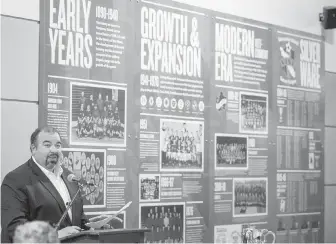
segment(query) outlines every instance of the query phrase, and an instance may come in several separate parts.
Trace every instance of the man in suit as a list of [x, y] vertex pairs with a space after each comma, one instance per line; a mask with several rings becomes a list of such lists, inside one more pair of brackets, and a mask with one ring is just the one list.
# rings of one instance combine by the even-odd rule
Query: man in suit
[[[16, 227], [27, 222], [36, 220], [45, 221], [53, 225], [57, 224], [66, 208], [66, 204], [70, 202], [78, 189], [78, 184], [67, 181], [67, 176], [71, 172], [61, 167], [60, 162], [62, 154], [60, 149], [62, 148], [60, 135], [54, 128], [46, 127], [35, 129], [35, 131], [31, 136], [31, 158], [25, 163], [7, 174], [2, 183], [1, 188], [1, 242], [12, 242]], [[85, 224], [87, 220], [84, 214], [82, 199], [79, 194], [74, 201], [59, 229], [57, 237], [61, 238], [76, 233], [84, 229], [89, 229]]]

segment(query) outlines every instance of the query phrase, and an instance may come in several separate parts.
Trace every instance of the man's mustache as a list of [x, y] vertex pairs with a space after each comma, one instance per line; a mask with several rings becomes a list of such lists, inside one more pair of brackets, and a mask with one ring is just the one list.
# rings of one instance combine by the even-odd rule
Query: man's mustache
[[59, 155], [58, 153], [52, 153], [47, 156], [49, 157], [57, 157], [58, 159]]

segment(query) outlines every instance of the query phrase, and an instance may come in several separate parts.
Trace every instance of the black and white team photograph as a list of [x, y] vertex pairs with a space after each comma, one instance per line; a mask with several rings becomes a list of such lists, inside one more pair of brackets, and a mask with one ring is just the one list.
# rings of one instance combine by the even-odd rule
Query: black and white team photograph
[[74, 175], [83, 180], [87, 183], [93, 183], [93, 186], [84, 185], [81, 189], [81, 193], [83, 201], [84, 208], [93, 208], [106, 207], [106, 151], [103, 149], [91, 149], [69, 148], [63, 148], [62, 150], [63, 158], [61, 163], [63, 167], [74, 173]]
[[185, 207], [184, 203], [157, 203], [151, 204], [140, 204], [140, 218], [139, 222], [140, 224], [139, 228], [144, 228], [151, 229], [151, 232], [145, 234], [145, 243], [184, 243], [185, 237], [184, 215]]
[[98, 85], [93, 86], [91, 85], [79, 83], [71, 83], [70, 126], [70, 145], [85, 145], [108, 146], [126, 146], [126, 104], [127, 99], [126, 94], [126, 89], [117, 87]]
[[226, 169], [248, 169], [248, 135], [231, 134], [227, 134], [217, 133], [215, 135], [215, 170]]
[[140, 192], [139, 197], [140, 195], [140, 201], [144, 202], [149, 201], [160, 201], [160, 175], [148, 174], [140, 174], [139, 176], [140, 188]]
[[260, 94], [244, 92], [240, 92], [239, 111], [239, 132], [243, 133], [264, 134], [268, 134], [268, 95], [260, 93]]
[[267, 215], [268, 211], [268, 182], [267, 178], [233, 178], [233, 217], [243, 217], [258, 216]]
[[204, 168], [204, 146], [203, 142], [204, 138], [204, 121], [190, 121], [166, 119], [160, 119], [160, 171], [166, 171], [191, 172], [189, 171], [203, 172]]

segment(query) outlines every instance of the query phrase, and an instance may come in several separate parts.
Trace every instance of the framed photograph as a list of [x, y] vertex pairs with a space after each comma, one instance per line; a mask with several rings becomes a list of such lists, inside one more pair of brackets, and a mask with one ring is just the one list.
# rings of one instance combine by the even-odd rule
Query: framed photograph
[[126, 88], [110, 86], [79, 83], [72, 82], [70, 86], [70, 93], [71, 97], [70, 102], [70, 133], [69, 137], [70, 145], [74, 145], [118, 147], [126, 147], [126, 142], [127, 108], [127, 92]]
[[[126, 213], [125, 211], [121, 211], [117, 216], [122, 222], [116, 219], [113, 219], [106, 224], [109, 225], [104, 229], [126, 229]], [[87, 218], [91, 218], [96, 217], [102, 215], [113, 215], [117, 213], [117, 211], [103, 211], [101, 212], [85, 212], [85, 216], [86, 214]]]
[[269, 133], [268, 132], [268, 94], [261, 94], [245, 92], [240, 92], [239, 107], [239, 133], [265, 134]]
[[83, 198], [83, 202], [84, 208], [101, 208], [106, 207], [106, 151], [103, 149], [92, 149], [70, 148], [62, 148], [63, 157], [62, 162], [62, 166], [72, 172], [78, 177], [84, 180], [88, 183], [93, 183], [98, 187], [92, 186], [84, 186], [82, 189], [81, 195]]
[[174, 120], [176, 119], [160, 119], [160, 171], [172, 172], [204, 172], [204, 121]]
[[248, 170], [248, 135], [231, 134], [227, 134], [217, 133], [215, 135], [215, 150], [214, 154], [215, 162], [215, 170], [224, 170], [228, 169], [241, 170]]
[[140, 202], [145, 202], [160, 201], [160, 175], [158, 174], [140, 174], [139, 177], [139, 191]]
[[153, 230], [149, 233], [145, 233], [145, 243], [161, 242], [162, 243], [185, 243], [185, 203], [171, 203], [150, 203], [140, 204], [139, 209], [139, 228], [147, 228]]
[[262, 216], [268, 214], [268, 180], [265, 176], [265, 178], [234, 178], [233, 181], [233, 202], [232, 200], [233, 206], [232, 205], [233, 212], [233, 217], [243, 217]]

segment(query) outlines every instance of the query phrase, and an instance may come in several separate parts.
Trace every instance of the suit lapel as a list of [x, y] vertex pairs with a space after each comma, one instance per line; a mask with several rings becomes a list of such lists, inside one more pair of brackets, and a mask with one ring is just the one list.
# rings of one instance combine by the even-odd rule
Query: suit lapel
[[[66, 207], [63, 200], [61, 196], [53, 184], [45, 174], [36, 164], [31, 158], [29, 164], [29, 165], [32, 169], [36, 176], [37, 174], [38, 179], [41, 183], [49, 192], [54, 198], [58, 204], [60, 208], [62, 213], [66, 210]], [[67, 213], [66, 218], [68, 220], [70, 224], [71, 222], [71, 221]]]

